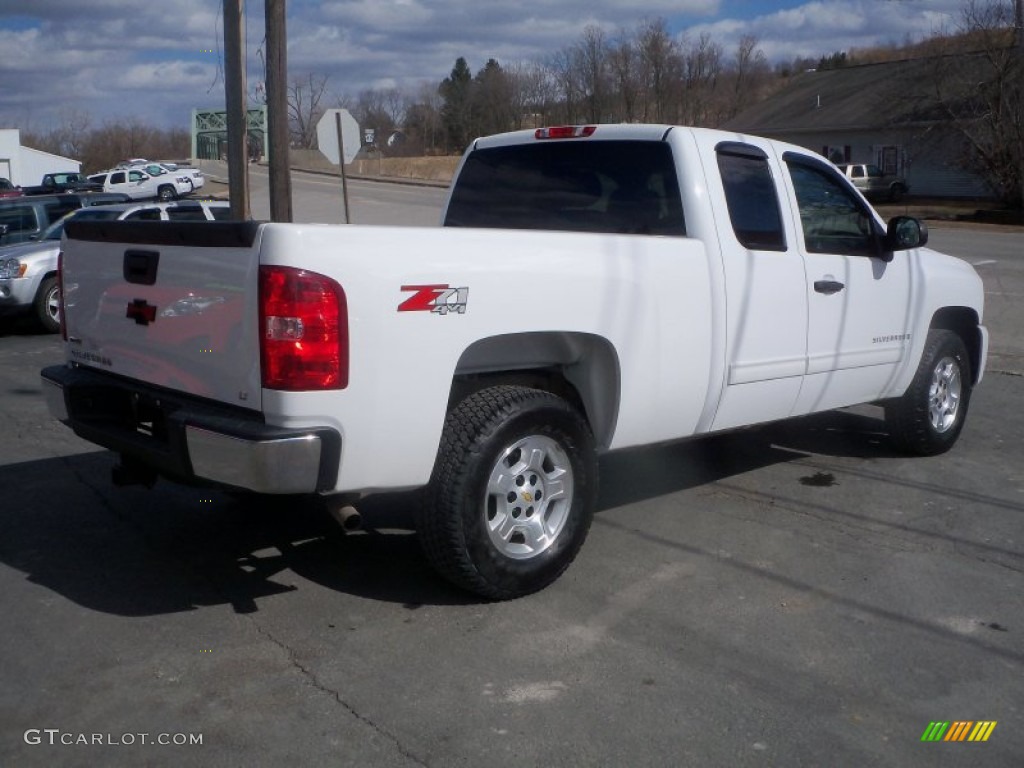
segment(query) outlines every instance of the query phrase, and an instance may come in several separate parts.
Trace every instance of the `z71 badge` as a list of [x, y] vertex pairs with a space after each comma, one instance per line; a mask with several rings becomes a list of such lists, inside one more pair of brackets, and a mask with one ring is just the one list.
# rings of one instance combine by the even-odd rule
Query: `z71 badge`
[[451, 313], [465, 314], [468, 297], [468, 287], [453, 288], [448, 285], [439, 285], [405, 285], [400, 287], [403, 292], [414, 292], [411, 296], [399, 304], [397, 308], [398, 312], [417, 311], [427, 311], [443, 315]]

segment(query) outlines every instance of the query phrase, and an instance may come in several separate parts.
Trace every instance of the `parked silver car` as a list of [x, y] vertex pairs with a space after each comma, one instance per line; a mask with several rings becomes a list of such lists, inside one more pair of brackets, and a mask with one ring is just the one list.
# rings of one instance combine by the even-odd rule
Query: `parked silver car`
[[225, 201], [184, 201], [173, 203], [125, 203], [85, 208], [75, 211], [49, 226], [37, 240], [0, 248], [0, 315], [31, 314], [45, 331], [55, 333], [60, 330], [60, 300], [57, 276], [57, 264], [64, 224], [69, 218], [98, 220], [204, 221], [223, 220], [230, 218], [230, 204]]

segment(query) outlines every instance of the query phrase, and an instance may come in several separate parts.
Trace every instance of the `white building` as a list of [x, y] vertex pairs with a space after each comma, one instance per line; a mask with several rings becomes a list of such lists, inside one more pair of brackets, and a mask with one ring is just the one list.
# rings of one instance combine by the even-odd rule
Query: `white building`
[[16, 129], [0, 129], [0, 177], [9, 179], [15, 186], [38, 186], [45, 174], [59, 172], [81, 172], [81, 162], [64, 157], [22, 146], [20, 142], [20, 131]]

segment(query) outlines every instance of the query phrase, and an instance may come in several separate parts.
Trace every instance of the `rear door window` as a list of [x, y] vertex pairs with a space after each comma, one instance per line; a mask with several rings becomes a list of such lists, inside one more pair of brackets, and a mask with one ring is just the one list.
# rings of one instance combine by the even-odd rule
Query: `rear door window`
[[47, 203], [44, 206], [49, 223], [59, 220], [69, 213], [78, 210], [83, 206], [78, 198], [61, 196], [57, 202]]
[[156, 221], [162, 220], [161, 212], [159, 208], [146, 208], [135, 211], [124, 216], [124, 220], [133, 220]]
[[536, 142], [475, 150], [469, 155], [456, 182], [445, 218], [445, 226], [551, 230], [685, 236], [682, 204], [670, 146], [666, 142], [638, 141], [580, 141]]
[[0, 209], [0, 244], [11, 242], [17, 242], [27, 237], [26, 233], [30, 234], [38, 231], [40, 226], [34, 206], [26, 205], [20, 206], [5, 206]]
[[781, 216], [778, 195], [766, 154], [759, 149], [750, 145], [728, 142], [717, 146], [717, 158], [733, 231], [738, 241], [745, 247], [752, 250], [786, 251], [787, 247]]
[[175, 221], [206, 221], [207, 218], [203, 209], [198, 206], [188, 206], [190, 207], [168, 208], [166, 212], [168, 220]]

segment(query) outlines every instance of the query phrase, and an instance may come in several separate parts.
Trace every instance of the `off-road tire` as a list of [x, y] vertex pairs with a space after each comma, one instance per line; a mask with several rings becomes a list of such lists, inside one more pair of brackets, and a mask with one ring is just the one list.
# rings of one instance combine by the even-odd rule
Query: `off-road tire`
[[594, 441], [589, 425], [574, 407], [551, 393], [526, 387], [501, 385], [481, 390], [465, 398], [448, 414], [432, 478], [418, 516], [419, 539], [427, 559], [440, 574], [459, 587], [489, 599], [512, 599], [540, 590], [557, 579], [573, 561], [588, 534], [597, 498], [597, 462]]

